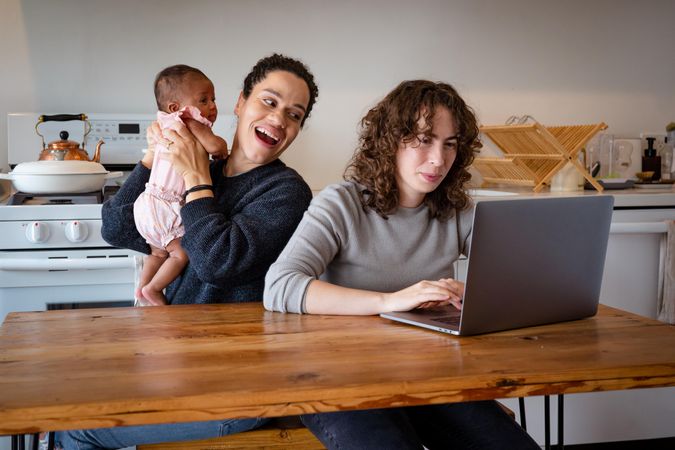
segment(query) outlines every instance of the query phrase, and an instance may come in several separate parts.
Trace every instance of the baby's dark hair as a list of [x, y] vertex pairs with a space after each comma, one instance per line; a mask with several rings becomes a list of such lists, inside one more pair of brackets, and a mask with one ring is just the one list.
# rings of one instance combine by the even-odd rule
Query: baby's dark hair
[[179, 86], [189, 74], [200, 76], [208, 80], [208, 77], [200, 70], [187, 65], [180, 64], [169, 66], [158, 73], [155, 79], [154, 86], [154, 91], [158, 109], [168, 113], [168, 103], [172, 100], [171, 96], [175, 93]]
[[309, 116], [313, 106], [318, 96], [318, 88], [314, 80], [314, 76], [309, 70], [306, 65], [298, 60], [275, 53], [273, 55], [260, 59], [254, 66], [244, 80], [243, 91], [244, 98], [248, 98], [252, 91], [254, 86], [264, 79], [271, 72], [279, 70], [288, 72], [293, 74], [304, 80], [308, 87], [310, 97], [305, 114], [301, 122], [301, 128]]

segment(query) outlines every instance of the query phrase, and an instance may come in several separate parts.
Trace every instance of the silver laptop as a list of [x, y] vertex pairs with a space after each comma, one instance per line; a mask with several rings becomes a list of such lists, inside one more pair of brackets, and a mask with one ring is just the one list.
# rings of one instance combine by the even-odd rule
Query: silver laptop
[[613, 206], [613, 196], [582, 196], [571, 198], [539, 198], [481, 201], [476, 204], [466, 282], [461, 313], [452, 306], [381, 314], [385, 318], [456, 335], [470, 335], [579, 319], [596, 314], [600, 292]]

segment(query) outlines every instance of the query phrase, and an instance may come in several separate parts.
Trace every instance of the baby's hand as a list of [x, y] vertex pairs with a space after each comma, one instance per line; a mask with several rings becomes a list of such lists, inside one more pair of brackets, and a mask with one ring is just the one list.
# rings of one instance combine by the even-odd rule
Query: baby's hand
[[183, 120], [187, 127], [200, 142], [207, 152], [212, 155], [216, 159], [226, 157], [228, 154], [228, 147], [226, 141], [222, 138], [214, 134], [211, 128], [193, 119], [186, 119]]
[[213, 134], [211, 128], [198, 121], [191, 118], [182, 118], [183, 121], [188, 128], [192, 133], [196, 135], [199, 133], [209, 133]]

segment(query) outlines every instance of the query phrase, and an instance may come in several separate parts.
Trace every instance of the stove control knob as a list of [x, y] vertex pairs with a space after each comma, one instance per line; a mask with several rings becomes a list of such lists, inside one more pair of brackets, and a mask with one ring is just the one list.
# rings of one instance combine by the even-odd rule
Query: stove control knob
[[67, 224], [65, 230], [65, 234], [68, 241], [75, 243], [83, 242], [87, 238], [88, 230], [86, 224], [82, 222], [78, 221], [72, 221]]
[[29, 242], [38, 244], [43, 243], [47, 241], [49, 237], [49, 228], [47, 224], [42, 222], [32, 222], [27, 226], [25, 234]]

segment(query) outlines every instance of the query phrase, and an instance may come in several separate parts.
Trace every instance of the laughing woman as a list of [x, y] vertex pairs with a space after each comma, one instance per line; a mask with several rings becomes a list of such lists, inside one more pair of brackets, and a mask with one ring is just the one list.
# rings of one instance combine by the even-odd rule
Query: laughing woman
[[[298, 174], [278, 159], [295, 139], [309, 115], [318, 94], [313, 78], [302, 63], [280, 55], [275, 55], [259, 60], [246, 78], [234, 111], [238, 118], [235, 142], [228, 158], [209, 163], [208, 154], [185, 126], [179, 132], [169, 131], [162, 135], [157, 124], [148, 134], [172, 143], [171, 161], [177, 173], [183, 176], [188, 194], [181, 212], [185, 228], [183, 243], [189, 257], [189, 264], [181, 276], [167, 288], [166, 296], [170, 304], [260, 301], [262, 297], [265, 273], [287, 242], [311, 199], [311, 190]], [[133, 226], [133, 203], [144, 189], [149, 177], [153, 154], [149, 151], [114, 197], [103, 205], [103, 236], [111, 244], [148, 254], [149, 246]]]
[[[403, 311], [435, 304], [451, 304], [460, 309], [463, 283], [454, 279], [452, 264], [469, 245], [472, 207], [464, 186], [470, 178], [467, 168], [473, 160], [475, 151], [481, 147], [476, 118], [457, 92], [448, 84], [418, 80], [403, 82], [367, 113], [361, 124], [360, 143], [346, 172], [346, 182], [328, 187], [315, 198], [290, 241], [267, 275], [264, 302], [268, 310], [298, 313], [368, 315], [394, 311]], [[301, 420], [330, 449], [434, 449], [441, 448], [474, 449], [539, 449], [537, 445], [494, 401], [305, 415]]]
[[[246, 78], [234, 110], [238, 118], [235, 142], [228, 158], [209, 163], [207, 152], [186, 127], [163, 134], [155, 124], [148, 134], [165, 145], [172, 141], [170, 159], [177, 173], [183, 176], [188, 193], [181, 211], [185, 232], [182, 243], [189, 257], [189, 264], [180, 276], [167, 288], [166, 297], [170, 304], [236, 302], [258, 301], [262, 298], [265, 274], [292, 234], [311, 199], [311, 191], [302, 178], [278, 159], [295, 139], [309, 115], [318, 95], [318, 90], [313, 77], [305, 65], [294, 59], [276, 54], [258, 61]], [[112, 449], [144, 444], [184, 440], [204, 439], [252, 429], [263, 423], [262, 419], [234, 420], [60, 432], [56, 434], [56, 449]], [[103, 236], [112, 245], [133, 249], [148, 254], [150, 248], [134, 227], [133, 206], [136, 198], [142, 193], [149, 178], [154, 153], [149, 150], [116, 195], [103, 206]]]

